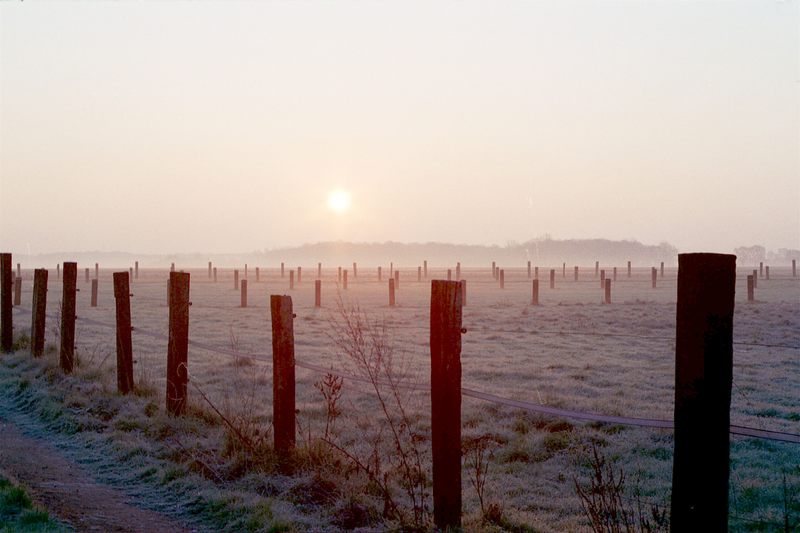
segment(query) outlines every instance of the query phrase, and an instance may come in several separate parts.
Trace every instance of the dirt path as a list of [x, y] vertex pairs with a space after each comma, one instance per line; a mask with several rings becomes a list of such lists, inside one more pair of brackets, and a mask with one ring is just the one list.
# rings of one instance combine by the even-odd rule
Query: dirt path
[[150, 532], [173, 532], [188, 531], [184, 526], [158, 513], [139, 508], [131, 504], [129, 498], [119, 490], [94, 482], [79, 465], [63, 457], [55, 447], [44, 441], [24, 435], [18, 426], [0, 417], [0, 471], [21, 482], [29, 489], [31, 497], [54, 516], [74, 527], [77, 531]]

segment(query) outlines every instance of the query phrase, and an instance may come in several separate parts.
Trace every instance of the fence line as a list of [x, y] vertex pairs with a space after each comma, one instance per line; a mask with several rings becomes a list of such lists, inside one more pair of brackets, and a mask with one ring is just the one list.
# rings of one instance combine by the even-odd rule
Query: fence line
[[[641, 427], [647, 427], [663, 429], [674, 429], [674, 421], [666, 419], [654, 419], [618, 416], [552, 407], [523, 400], [517, 400], [462, 387], [460, 392], [465, 396], [499, 405], [503, 405], [537, 413], [581, 420]], [[762, 429], [730, 424], [730, 434], [770, 440], [800, 444], [800, 434]], [[242, 352], [189, 339], [189, 346], [236, 358], [242, 358], [272, 364], [272, 355]], [[367, 379], [356, 375], [320, 365], [296, 360], [295, 365], [304, 369], [324, 374], [328, 373], [347, 380], [365, 383], [372, 383]], [[170, 339], [166, 335], [136, 327], [134, 333], [165, 341]], [[77, 317], [81, 323], [112, 329], [116, 329], [114, 325], [84, 317]], [[399, 385], [406, 389], [430, 393], [430, 384], [414, 384], [404, 383]], [[30, 310], [20, 307], [15, 307], [20, 312], [30, 314]], [[48, 319], [56, 316], [48, 314]], [[389, 385], [384, 382], [378, 382], [383, 385]]]

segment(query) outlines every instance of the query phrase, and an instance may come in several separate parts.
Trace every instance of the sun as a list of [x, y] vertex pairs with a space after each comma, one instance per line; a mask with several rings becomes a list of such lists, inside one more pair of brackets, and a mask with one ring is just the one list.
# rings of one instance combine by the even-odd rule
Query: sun
[[338, 214], [343, 214], [349, 210], [351, 203], [351, 199], [350, 194], [346, 191], [339, 189], [331, 192], [328, 196], [327, 202], [329, 209]]

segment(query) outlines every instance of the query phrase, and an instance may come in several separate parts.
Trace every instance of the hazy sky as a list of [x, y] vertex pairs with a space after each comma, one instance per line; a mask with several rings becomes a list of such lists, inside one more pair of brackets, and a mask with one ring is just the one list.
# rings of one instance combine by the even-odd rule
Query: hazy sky
[[[92, 250], [153, 252], [244, 251], [327, 240], [498, 243], [521, 241], [547, 233], [556, 238], [633, 238], [649, 244], [667, 240], [683, 250], [729, 251], [736, 245], [800, 248], [800, 1], [748, 2], [274, 2], [0, 2], [0, 248], [17, 253]], [[337, 188], [350, 192], [351, 208], [336, 214], [326, 203]]]

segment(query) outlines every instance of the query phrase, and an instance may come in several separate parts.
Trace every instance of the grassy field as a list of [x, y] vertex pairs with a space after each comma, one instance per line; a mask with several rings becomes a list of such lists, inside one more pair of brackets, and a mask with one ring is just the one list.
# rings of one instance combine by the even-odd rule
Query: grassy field
[[[115, 394], [114, 330], [79, 321], [76, 336], [80, 362], [76, 376], [60, 377], [54, 350], [35, 362], [23, 353], [2, 358], [3, 401], [46, 422], [48, 430], [80, 443], [86, 463], [101, 469], [103, 479], [124, 487], [150, 507], [176, 513], [199, 527], [262, 530], [334, 530], [359, 526], [371, 531], [397, 526], [398, 520], [385, 520], [386, 500], [379, 483], [354, 465], [353, 458], [365, 460], [390, 477], [393, 500], [411, 517], [416, 506], [426, 519], [431, 506], [426, 478], [417, 484], [418, 492], [404, 490], [410, 475], [396, 463], [398, 453], [386, 430], [397, 410], [390, 405], [390, 418], [382, 417], [375, 390], [366, 384], [344, 379], [333, 418], [322, 393], [331, 391], [322, 374], [297, 368], [298, 460], [291, 476], [280, 471], [270, 453], [271, 365], [247, 359], [244, 354], [271, 355], [268, 294], [291, 294], [294, 299], [296, 359], [356, 375], [364, 372], [345, 352], [347, 337], [341, 309], [360, 308], [364, 330], [378, 340], [404, 383], [422, 385], [428, 381], [428, 313], [430, 284], [416, 282], [416, 269], [402, 269], [396, 308], [389, 308], [386, 282], [378, 283], [375, 269], [361, 268], [346, 292], [337, 286], [335, 269], [323, 274], [323, 309], [313, 309], [313, 269], [303, 269], [303, 281], [290, 292], [287, 277], [262, 269], [260, 284], [249, 271], [249, 308], [241, 309], [230, 270], [220, 271], [218, 284], [208, 281], [205, 270], [192, 273], [190, 339], [242, 354], [235, 357], [190, 347], [190, 416], [179, 421], [163, 414], [166, 341], [134, 332], [134, 353], [138, 395], [126, 399]], [[648, 268], [613, 284], [613, 305], [601, 305], [602, 292], [591, 268], [576, 282], [557, 274], [554, 291], [543, 280], [538, 308], [529, 305], [531, 287], [524, 270], [506, 270], [506, 289], [500, 289], [488, 270], [463, 269], [468, 288], [462, 361], [464, 387], [545, 405], [615, 415], [671, 419], [673, 402], [676, 272], [672, 270], [651, 290]], [[625, 503], [660, 508], [669, 505], [672, 453], [672, 431], [555, 419], [465, 397], [461, 414], [466, 442], [483, 443], [485, 482], [480, 497], [474, 487], [474, 448], [466, 450], [463, 477], [465, 523], [469, 530], [585, 531], [590, 527], [574, 485], [586, 486], [591, 472], [592, 443], [626, 478]], [[772, 280], [759, 280], [756, 303], [746, 303], [743, 276], [738, 280], [734, 334], [735, 346], [731, 423], [800, 434], [800, 350], [782, 346], [800, 346], [800, 283], [781, 269], [772, 269]], [[731, 530], [776, 530], [800, 523], [800, 446], [742, 437], [731, 437]], [[133, 325], [139, 329], [167, 334], [166, 272], [146, 271], [132, 286]], [[419, 458], [422, 475], [429, 476], [429, 396], [400, 388], [409, 453]], [[114, 304], [110, 273], [101, 274], [99, 307], [89, 308], [89, 285], [79, 280], [78, 316], [114, 325]], [[52, 272], [47, 311], [56, 314], [61, 289]], [[48, 343], [57, 343], [57, 324], [49, 320]], [[18, 333], [30, 322], [29, 314], [16, 314]], [[26, 281], [22, 305], [30, 307], [30, 281]], [[444, 270], [432, 270], [431, 277], [444, 278]]]

